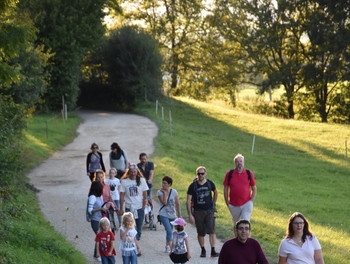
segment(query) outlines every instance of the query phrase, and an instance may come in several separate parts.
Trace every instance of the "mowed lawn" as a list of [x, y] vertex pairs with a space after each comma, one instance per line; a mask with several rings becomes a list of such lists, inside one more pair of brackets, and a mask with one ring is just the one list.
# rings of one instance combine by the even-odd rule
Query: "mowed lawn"
[[[203, 103], [183, 98], [163, 100], [159, 105], [157, 115], [155, 104], [140, 105], [138, 111], [145, 114], [158, 123], [160, 130], [156, 143], [156, 151], [151, 158], [156, 164], [156, 188], [160, 186], [161, 179], [165, 174], [174, 177], [173, 187], [178, 190], [183, 211], [185, 212], [186, 189], [195, 176], [195, 168], [200, 165], [206, 166], [208, 177], [215, 182], [219, 192], [217, 222], [217, 234], [224, 239], [232, 238], [232, 221], [228, 210], [224, 202], [222, 182], [226, 171], [233, 167], [232, 157], [241, 152], [245, 157], [245, 164], [256, 176], [258, 191], [252, 216], [252, 236], [260, 241], [271, 263], [277, 263], [279, 243], [284, 236], [289, 217], [295, 210], [303, 213], [309, 220], [313, 231], [320, 241], [326, 263], [337, 264], [348, 264], [350, 257], [350, 201], [348, 192], [350, 185], [350, 158], [345, 158], [345, 140], [350, 141], [350, 125], [327, 124], [281, 119], [259, 115], [249, 114], [223, 107], [219, 104]], [[252, 143], [255, 135], [254, 153], [252, 153]], [[171, 114], [172, 128], [170, 131], [169, 120]], [[162, 118], [161, 107], [163, 107], [164, 119]]]

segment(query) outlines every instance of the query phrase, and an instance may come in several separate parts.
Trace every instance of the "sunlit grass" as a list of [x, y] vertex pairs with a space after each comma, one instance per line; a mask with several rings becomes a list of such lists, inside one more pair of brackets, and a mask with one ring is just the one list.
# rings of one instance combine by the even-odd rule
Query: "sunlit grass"
[[[155, 188], [160, 187], [160, 178], [165, 175], [173, 176], [174, 180], [173, 186], [178, 190], [184, 215], [186, 215], [185, 208], [186, 190], [195, 176], [195, 168], [201, 164], [207, 167], [208, 177], [214, 181], [219, 192], [217, 221], [218, 225], [217, 232], [223, 240], [232, 237], [232, 220], [223, 198], [223, 180], [225, 172], [233, 167], [232, 159], [235, 154], [242, 153], [246, 158], [246, 167], [253, 171], [257, 179], [258, 192], [252, 217], [253, 235], [261, 242], [271, 264], [276, 263], [279, 243], [284, 236], [290, 214], [296, 211], [303, 213], [310, 221], [311, 227], [321, 242], [326, 263], [345, 263], [350, 257], [350, 240], [349, 236], [350, 228], [348, 190], [350, 186], [350, 160], [345, 158], [344, 141], [350, 139], [350, 131], [349, 126], [333, 124], [324, 124], [292, 120], [286, 120], [260, 115], [250, 114], [230, 109], [224, 104], [203, 103], [183, 98], [179, 98], [175, 100], [169, 99], [161, 102], [166, 111], [171, 110], [173, 123], [172, 127], [173, 135], [169, 136], [169, 122], [166, 114], [163, 121], [160, 115], [156, 116], [153, 104], [143, 108], [139, 112], [145, 113], [158, 123], [160, 130], [156, 143], [156, 153], [151, 157], [156, 166]], [[256, 136], [254, 153], [252, 153], [252, 143], [254, 134]]]

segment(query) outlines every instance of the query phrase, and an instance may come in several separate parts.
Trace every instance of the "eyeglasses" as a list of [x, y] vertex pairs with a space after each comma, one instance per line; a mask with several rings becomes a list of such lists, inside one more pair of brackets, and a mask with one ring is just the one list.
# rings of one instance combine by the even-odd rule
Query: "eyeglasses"
[[98, 147], [92, 147], [92, 149], [98, 149]]
[[205, 175], [205, 172], [201, 173], [199, 172], [196, 174], [200, 176], [201, 175]]
[[293, 222], [293, 224], [298, 226], [299, 225], [304, 225], [304, 222]]
[[241, 231], [246, 230], [244, 231], [248, 231], [251, 229], [248, 227], [238, 227], [238, 230]]
[[163, 180], [162, 184], [168, 184], [168, 182], [164, 181]]

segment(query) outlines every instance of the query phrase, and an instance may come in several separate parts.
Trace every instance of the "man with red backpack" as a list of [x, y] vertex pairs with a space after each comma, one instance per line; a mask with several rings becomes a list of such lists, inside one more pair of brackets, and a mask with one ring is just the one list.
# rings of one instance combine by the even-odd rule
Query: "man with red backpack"
[[[233, 219], [234, 224], [236, 224], [238, 220], [242, 219], [250, 221], [250, 217], [253, 209], [253, 202], [256, 196], [257, 190], [254, 175], [251, 171], [244, 168], [244, 156], [238, 153], [233, 160], [235, 165], [235, 169], [228, 171], [225, 176], [224, 183], [224, 195], [225, 201], [229, 209]], [[237, 230], [234, 227], [235, 235]]]

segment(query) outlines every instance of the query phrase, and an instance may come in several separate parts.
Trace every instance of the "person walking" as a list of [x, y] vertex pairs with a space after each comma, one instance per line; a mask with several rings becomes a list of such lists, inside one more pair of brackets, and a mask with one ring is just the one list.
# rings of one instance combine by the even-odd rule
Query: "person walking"
[[177, 190], [171, 188], [173, 182], [172, 177], [166, 176], [162, 178], [162, 187], [157, 193], [157, 195], [161, 205], [159, 212], [160, 219], [166, 231], [166, 239], [165, 252], [170, 254], [170, 250], [172, 239], [172, 227], [171, 222], [175, 220], [177, 217], [181, 217], [180, 205]]
[[137, 240], [136, 237], [137, 232], [135, 228], [135, 221], [132, 213], [131, 212], [127, 212], [123, 214], [122, 220], [122, 224], [120, 230], [120, 251], [122, 256], [123, 264], [136, 264], [138, 263], [137, 256], [141, 256], [141, 251]]
[[[236, 168], [227, 172], [223, 183], [224, 187], [224, 198], [227, 205], [232, 216], [233, 221], [234, 225], [238, 220], [243, 219], [250, 221], [251, 214], [253, 209], [253, 202], [256, 196], [257, 190], [256, 184], [253, 172], [244, 168], [244, 156], [238, 153], [233, 160]], [[235, 227], [234, 229], [235, 233], [236, 231]]]
[[175, 227], [176, 232], [175, 230], [173, 233], [173, 240], [171, 244], [171, 252], [169, 255], [170, 258], [174, 264], [179, 263], [185, 263], [191, 258], [189, 244], [188, 239], [188, 235], [184, 230], [186, 223], [186, 221], [182, 218], [176, 218], [175, 220], [170, 223]]
[[321, 246], [318, 240], [314, 234], [309, 230], [309, 224], [306, 218], [299, 212], [296, 212], [291, 215], [285, 237], [282, 241], [280, 245], [278, 253], [279, 257], [278, 264], [324, 264], [324, 259], [323, 259]]
[[116, 176], [119, 180], [128, 167], [128, 162], [129, 164], [128, 157], [126, 151], [122, 150], [118, 143], [114, 142], [111, 145], [111, 152], [109, 153], [110, 167], [110, 168], [114, 168], [117, 170], [117, 174]]
[[142, 232], [142, 228], [144, 217], [145, 208], [147, 204], [147, 193], [148, 187], [145, 179], [140, 172], [136, 164], [130, 164], [129, 168], [121, 178], [120, 193], [120, 210], [119, 215], [123, 215], [124, 202], [125, 204], [125, 212], [132, 212], [134, 216], [136, 222], [136, 226], [137, 234], [136, 236], [137, 240], [140, 240]]
[[139, 157], [140, 163], [137, 164], [138, 167], [141, 172], [145, 178], [149, 189], [147, 192], [148, 196], [148, 200], [152, 200], [152, 185], [154, 174], [154, 163], [150, 161], [147, 160], [148, 158], [146, 153], [140, 153]]
[[215, 250], [216, 239], [215, 230], [215, 219], [214, 212], [216, 212], [217, 189], [213, 182], [206, 178], [206, 168], [203, 166], [201, 166], [196, 169], [197, 178], [192, 182], [188, 188], [187, 193], [187, 198], [186, 205], [190, 223], [195, 223], [197, 231], [197, 236], [199, 244], [201, 248], [201, 252], [200, 257], [206, 257], [205, 241], [204, 239], [206, 234], [209, 234], [209, 240], [211, 247], [211, 257], [217, 257], [220, 255]]
[[238, 221], [234, 227], [237, 231], [234, 233], [238, 235], [234, 238], [225, 242], [220, 252], [218, 264], [269, 264], [261, 247], [258, 241], [252, 238], [250, 238], [251, 226], [249, 221], [244, 219]]
[[99, 231], [96, 236], [95, 240], [96, 244], [96, 254], [98, 258], [101, 257], [102, 264], [115, 264], [115, 258], [116, 252], [114, 246], [115, 238], [113, 233], [111, 230], [110, 222], [109, 222], [108, 218], [104, 217], [100, 219], [99, 224]]
[[105, 168], [103, 160], [102, 153], [98, 151], [99, 149], [98, 145], [96, 143], [92, 143], [91, 148], [90, 147], [91, 151], [87, 156], [86, 163], [87, 176], [89, 176], [91, 182], [93, 181], [94, 175], [96, 170], [100, 169], [104, 171], [105, 172], [106, 171]]

